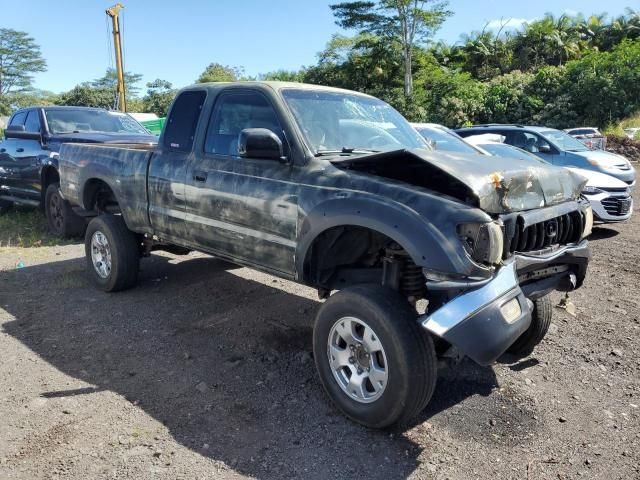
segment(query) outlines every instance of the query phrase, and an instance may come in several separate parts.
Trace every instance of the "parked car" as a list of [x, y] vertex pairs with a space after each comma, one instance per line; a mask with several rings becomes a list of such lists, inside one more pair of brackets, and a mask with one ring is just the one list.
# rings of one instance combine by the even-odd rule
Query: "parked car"
[[452, 152], [472, 154], [488, 154], [481, 149], [468, 143], [452, 130], [440, 124], [428, 123], [413, 123], [410, 125], [417, 130], [434, 150]]
[[625, 134], [631, 139], [636, 139], [636, 138], [640, 132], [640, 128], [628, 128], [624, 129]]
[[[589, 201], [594, 212], [594, 220], [605, 223], [627, 221], [633, 214], [633, 199], [631, 195], [631, 187], [614, 177], [599, 172], [571, 167], [565, 167], [586, 178], [587, 182], [582, 192]], [[488, 140], [482, 136], [467, 137], [467, 141], [487, 151], [493, 155], [521, 160], [536, 160], [542, 162], [546, 162], [533, 154], [524, 150], [506, 144]]]
[[11, 116], [5, 134], [5, 140], [0, 143], [0, 209], [6, 209], [12, 204], [25, 204], [44, 208], [51, 231], [60, 236], [79, 235], [84, 231], [85, 221], [74, 213], [59, 192], [58, 153], [63, 142], [121, 144], [157, 144], [157, 137], [153, 136], [131, 117], [125, 114], [96, 108], [76, 107], [44, 106], [19, 109]]
[[606, 137], [595, 127], [581, 127], [577, 128], [565, 129], [564, 131], [581, 142], [590, 149], [606, 150]]
[[[199, 84], [179, 91], [157, 147], [63, 145], [60, 155], [61, 190], [66, 199], [92, 217], [85, 235], [86, 266], [96, 286], [110, 292], [135, 286], [141, 256], [171, 246], [201, 251], [315, 288], [326, 301], [317, 312], [313, 336], [314, 357], [322, 385], [340, 410], [356, 421], [375, 429], [411, 419], [426, 406], [435, 388], [437, 360], [455, 352], [486, 366], [506, 351], [526, 356], [546, 334], [553, 313], [548, 295], [553, 290], [569, 291], [583, 284], [589, 259], [587, 237], [592, 229], [592, 208], [580, 196], [585, 180], [571, 171], [533, 162], [516, 169], [511, 160], [498, 158], [486, 163], [472, 156], [433, 151], [401, 115], [384, 102], [364, 94], [320, 86], [277, 82]], [[428, 311], [418, 313], [415, 304], [428, 299]]]
[[498, 134], [505, 137], [504, 143], [518, 147], [536, 155], [554, 165], [561, 166], [570, 166], [597, 171], [616, 177], [629, 185], [635, 185], [635, 170], [627, 159], [622, 156], [605, 151], [591, 150], [565, 132], [545, 127], [488, 124], [459, 129], [455, 132], [464, 138], [474, 135], [489, 133]]

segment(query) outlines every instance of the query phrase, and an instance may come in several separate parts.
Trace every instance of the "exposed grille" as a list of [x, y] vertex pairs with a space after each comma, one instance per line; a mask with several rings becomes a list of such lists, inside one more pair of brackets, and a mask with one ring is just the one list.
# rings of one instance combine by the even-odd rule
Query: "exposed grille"
[[614, 187], [612, 188], [599, 188], [602, 190], [611, 193], [625, 193], [629, 191], [628, 187]]
[[578, 211], [574, 211], [545, 221], [529, 225], [525, 229], [523, 220], [519, 217], [516, 221], [513, 235], [509, 238], [505, 234], [505, 242], [504, 257], [506, 258], [512, 254], [517, 253], [531, 252], [543, 250], [557, 246], [578, 242], [584, 229], [584, 218], [582, 213]]
[[630, 181], [625, 181], [625, 183], [629, 184], [627, 185], [632, 185], [634, 182], [634, 180], [628, 180]]
[[619, 164], [615, 165], [615, 167], [621, 170], [630, 170], [630, 166], [629, 165], [625, 163], [626, 164]]
[[600, 201], [608, 214], [614, 216], [623, 216], [629, 213], [631, 206], [632, 201], [631, 197], [609, 197]]

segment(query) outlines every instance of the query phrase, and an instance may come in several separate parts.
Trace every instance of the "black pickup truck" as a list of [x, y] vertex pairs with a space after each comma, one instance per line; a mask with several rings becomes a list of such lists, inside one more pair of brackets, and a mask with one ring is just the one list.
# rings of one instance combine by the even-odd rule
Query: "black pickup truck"
[[134, 286], [141, 258], [158, 249], [194, 249], [316, 288], [324, 301], [315, 320], [313, 339], [315, 361], [323, 386], [339, 408], [352, 419], [371, 427], [383, 427], [412, 418], [427, 404], [435, 387], [438, 360], [465, 355], [485, 366], [507, 351], [526, 356], [545, 335], [552, 317], [548, 294], [554, 290], [568, 291], [583, 284], [589, 257], [587, 242], [593, 220], [589, 202], [579, 196], [585, 180], [568, 170], [533, 162], [516, 164], [504, 158], [434, 152], [400, 114], [382, 101], [363, 94], [331, 88], [291, 83], [248, 82], [194, 85], [178, 93], [157, 147], [128, 147], [63, 145], [60, 155], [61, 191], [65, 199], [92, 217], [85, 235], [87, 267], [96, 285], [109, 292]]
[[0, 143], [0, 212], [15, 203], [36, 206], [44, 209], [52, 232], [60, 236], [72, 236], [84, 233], [85, 220], [75, 215], [66, 202], [62, 201], [58, 191], [59, 178], [58, 167], [58, 154], [62, 142], [95, 143], [154, 144], [158, 140], [128, 115], [96, 108], [80, 107], [42, 106], [17, 110], [10, 118], [5, 134], [5, 140]]

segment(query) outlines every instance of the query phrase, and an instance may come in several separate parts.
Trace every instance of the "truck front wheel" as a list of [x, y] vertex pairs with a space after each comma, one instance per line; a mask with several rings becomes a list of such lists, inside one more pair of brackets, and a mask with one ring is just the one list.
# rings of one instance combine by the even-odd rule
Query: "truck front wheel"
[[552, 318], [553, 307], [548, 294], [534, 301], [534, 308], [532, 314], [532, 319], [530, 327], [510, 346], [507, 352], [515, 356], [522, 357], [529, 356], [537, 345], [541, 342], [548, 332]]
[[313, 335], [314, 355], [317, 369], [324, 388], [335, 404], [343, 413], [355, 421], [371, 428], [384, 428], [396, 423], [405, 423], [421, 412], [429, 401], [435, 388], [437, 369], [436, 353], [431, 337], [421, 330], [416, 320], [416, 313], [405, 299], [395, 291], [378, 285], [359, 285], [342, 290], [330, 297], [321, 307], [316, 318]]
[[122, 216], [105, 214], [94, 218], [89, 224], [85, 234], [85, 249], [87, 268], [94, 283], [103, 290], [109, 292], [127, 289], [135, 285], [139, 269], [140, 251], [136, 235], [127, 228]]

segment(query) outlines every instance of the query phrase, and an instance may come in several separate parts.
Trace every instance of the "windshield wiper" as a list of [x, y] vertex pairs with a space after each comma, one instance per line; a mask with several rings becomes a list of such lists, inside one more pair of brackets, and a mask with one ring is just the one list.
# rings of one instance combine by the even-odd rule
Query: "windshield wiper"
[[367, 149], [361, 148], [356, 148], [344, 147], [340, 150], [321, 150], [316, 153], [316, 157], [332, 155], [347, 154], [358, 154], [375, 153], [379, 153], [380, 150]]

